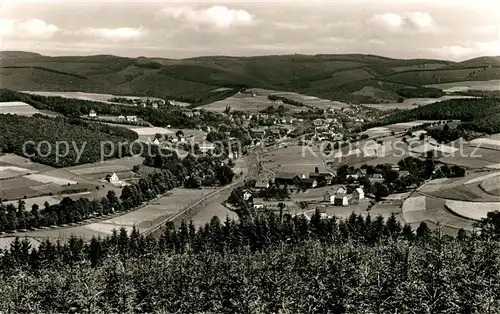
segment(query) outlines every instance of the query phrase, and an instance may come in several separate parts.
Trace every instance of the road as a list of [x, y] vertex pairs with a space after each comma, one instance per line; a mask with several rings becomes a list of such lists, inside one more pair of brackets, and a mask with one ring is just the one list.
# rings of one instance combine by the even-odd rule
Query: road
[[[143, 232], [144, 235], [156, 235], [167, 222], [177, 222], [181, 220], [190, 220], [194, 218], [197, 227], [209, 222], [214, 215], [224, 219], [227, 212], [213, 205], [214, 202], [221, 203], [228, 197], [232, 189], [241, 185], [247, 179], [255, 177], [259, 173], [260, 169], [259, 159], [261, 152], [261, 147], [257, 146], [250, 149], [248, 153], [244, 158], [247, 170], [244, 174], [231, 184], [224, 186], [201, 198], [199, 200], [185, 208], [176, 214], [167, 218]], [[208, 206], [213, 210], [209, 211], [205, 210]]]

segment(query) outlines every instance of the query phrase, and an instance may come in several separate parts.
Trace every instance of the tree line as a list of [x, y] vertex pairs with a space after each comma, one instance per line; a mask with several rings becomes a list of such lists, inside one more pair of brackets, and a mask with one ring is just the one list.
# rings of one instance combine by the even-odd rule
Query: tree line
[[346, 219], [324, 218], [317, 212], [311, 217], [286, 215], [281, 219], [272, 213], [260, 213], [252, 223], [227, 220], [223, 223], [216, 217], [198, 229], [191, 223], [182, 222], [180, 226], [168, 225], [158, 239], [142, 236], [135, 227], [129, 234], [123, 229], [103, 239], [94, 238], [88, 243], [74, 237], [65, 243], [45, 241], [35, 250], [27, 240], [16, 239], [0, 260], [0, 280], [3, 292], [0, 301], [0, 310], [7, 312], [122, 313], [195, 313], [206, 312], [229, 313], [461, 313], [497, 313], [500, 309], [497, 296], [500, 292], [500, 272], [499, 213], [494, 213], [479, 226], [481, 232], [469, 234], [460, 229], [457, 237], [442, 235], [439, 230], [431, 231], [423, 222], [414, 233], [408, 225], [401, 225], [394, 215], [386, 219], [352, 214]]

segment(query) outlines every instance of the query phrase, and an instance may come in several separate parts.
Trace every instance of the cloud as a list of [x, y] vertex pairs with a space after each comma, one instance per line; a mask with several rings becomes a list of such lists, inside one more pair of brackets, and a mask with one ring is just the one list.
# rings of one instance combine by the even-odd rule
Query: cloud
[[17, 37], [34, 38], [43, 39], [50, 38], [61, 30], [55, 25], [51, 24], [39, 19], [18, 20], [11, 19], [0, 19], [0, 36], [7, 37]]
[[443, 47], [431, 49], [431, 52], [435, 53], [447, 58], [466, 58], [479, 55], [500, 56], [500, 40], [493, 40], [495, 41], [483, 42], [469, 42], [462, 45], [443, 46]]
[[245, 10], [231, 9], [225, 6], [214, 6], [203, 9], [195, 9], [194, 7], [185, 7], [169, 7], [162, 10], [161, 9], [160, 16], [165, 18], [169, 18], [179, 22], [183, 22], [196, 28], [206, 25], [221, 29], [226, 29], [234, 26], [251, 24], [254, 20], [254, 16]]
[[120, 28], [94, 28], [88, 27], [90, 28], [85, 28], [77, 32], [86, 36], [118, 41], [125, 40], [131, 40], [136, 39], [144, 35], [144, 29], [142, 28], [118, 27]]
[[429, 13], [421, 12], [410, 12], [402, 14], [394, 13], [375, 14], [368, 22], [373, 25], [384, 29], [388, 31], [395, 32], [413, 31], [420, 32], [426, 32], [431, 31], [435, 29], [435, 23], [433, 18]]

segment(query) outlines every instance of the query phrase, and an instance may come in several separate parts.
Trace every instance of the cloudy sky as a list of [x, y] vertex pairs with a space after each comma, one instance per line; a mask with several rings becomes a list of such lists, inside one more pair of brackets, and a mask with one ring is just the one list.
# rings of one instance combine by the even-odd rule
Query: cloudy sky
[[72, 55], [111, 54], [134, 57], [141, 56], [179, 58], [206, 55], [240, 55], [361, 53], [367, 53], [402, 58], [437, 58], [453, 60], [461, 60], [483, 55], [500, 55], [500, 0], [428, 0], [360, 1], [352, 0], [322, 1], [318, 0], [290, 1], [227, 1], [223, 2], [203, 1], [153, 1], [147, 2], [83, 0], [0, 0], [0, 33], [2, 50], [24, 50], [50, 55]]

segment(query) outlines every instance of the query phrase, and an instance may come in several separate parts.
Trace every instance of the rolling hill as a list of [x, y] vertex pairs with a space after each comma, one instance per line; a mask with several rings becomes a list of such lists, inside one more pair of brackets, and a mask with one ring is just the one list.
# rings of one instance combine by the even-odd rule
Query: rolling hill
[[[148, 58], [144, 57], [128, 58], [108, 55], [52, 57], [26, 52], [0, 52], [0, 73], [2, 77], [0, 87], [17, 90], [83, 91], [87, 92], [152, 96], [175, 99], [201, 105], [230, 96], [240, 89], [249, 87], [294, 92], [328, 99], [358, 103], [363, 102], [392, 102], [406, 95], [398, 92], [402, 89], [417, 88], [426, 85], [458, 81], [500, 79], [500, 57], [482, 57], [460, 62], [454, 62], [442, 60], [418, 59], [401, 60], [371, 55], [352, 54], [340, 55], [289, 55], [246, 57], [212, 56], [182, 59]], [[422, 93], [429, 93], [424, 88]]]

